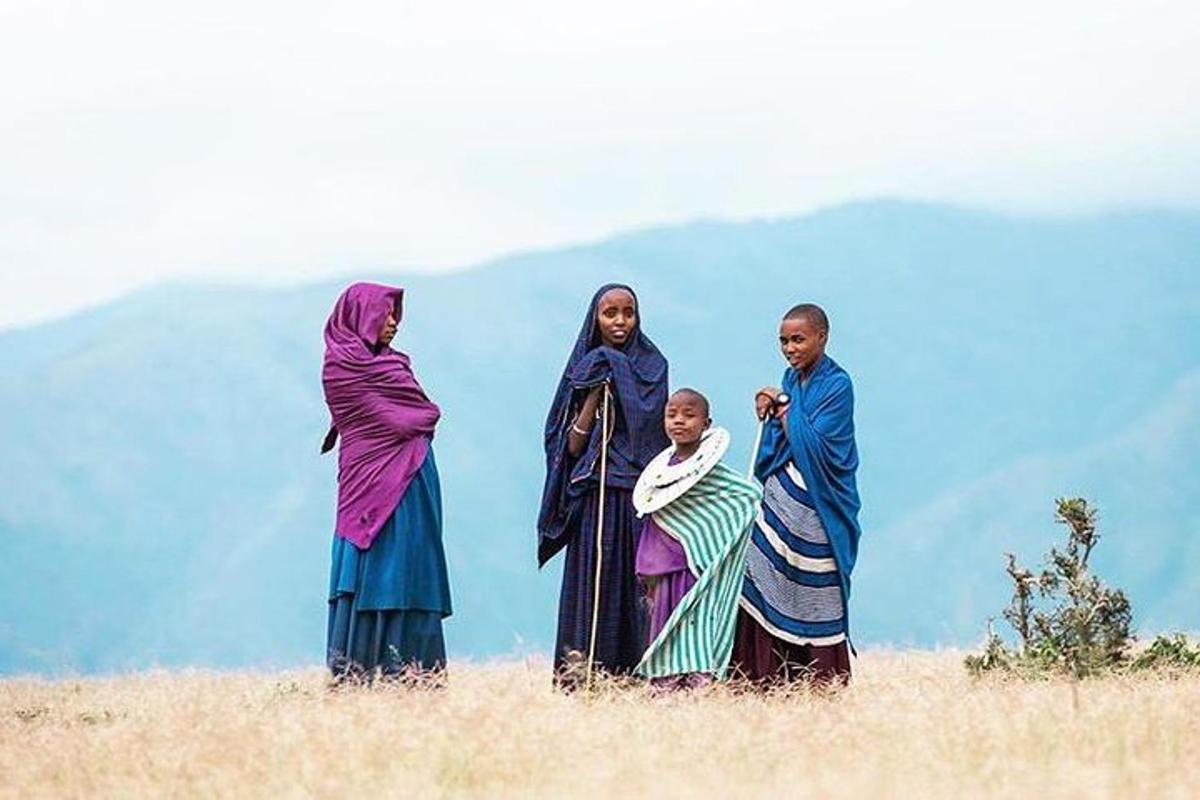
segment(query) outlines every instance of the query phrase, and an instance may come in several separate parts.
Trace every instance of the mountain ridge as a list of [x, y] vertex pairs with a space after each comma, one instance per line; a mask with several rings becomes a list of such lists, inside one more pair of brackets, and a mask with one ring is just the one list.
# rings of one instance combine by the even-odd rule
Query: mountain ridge
[[[506, 257], [465, 272], [403, 275], [409, 301], [398, 345], [412, 354], [417, 373], [445, 413], [437, 438], [456, 611], [446, 629], [452, 654], [482, 657], [523, 649], [545, 650], [552, 641], [558, 565], [540, 573], [533, 566], [534, 517], [541, 486], [541, 429], [545, 407], [594, 286], [611, 279], [633, 283], [642, 299], [646, 329], [671, 360], [672, 383], [696, 385], [713, 399], [714, 419], [734, 433], [730, 463], [744, 464], [753, 432], [747, 394], [783, 373], [772, 330], [783, 308], [805, 298], [824, 303], [832, 318], [831, 353], [855, 378], [866, 534], [853, 602], [859, 642], [960, 643], [976, 639], [984, 617], [1004, 604], [999, 554], [1039, 528], [1030, 523], [1064, 486], [1007, 511], [985, 505], [938, 519], [943, 546], [976, 514], [989, 513], [986, 539], [957, 560], [944, 590], [906, 609], [905, 520], [932, 503], [1037, 453], [1082, 453], [1153, 410], [1200, 362], [1200, 214], [1032, 222], [927, 204], [871, 203], [781, 222], [716, 224], [639, 232], [594, 244]], [[320, 329], [343, 280], [288, 287], [161, 287], [73, 318], [22, 331], [0, 331], [0, 355], [13, 378], [0, 387], [0, 410], [12, 429], [0, 459], [7, 501], [0, 510], [0, 600], [12, 611], [0, 625], [0, 670], [119, 669], [144, 663], [283, 666], [320, 660], [335, 464], [315, 453], [327, 420], [319, 392]], [[1173, 477], [1197, 471], [1197, 456], [1171, 449], [1168, 463], [1147, 462], [1145, 485], [1160, 485], [1176, 518], [1146, 513], [1139, 498], [1121, 495], [1116, 518], [1153, 520], [1146, 533], [1164, 547], [1195, 529], [1186, 511], [1190, 488]], [[1144, 577], [1132, 563], [1117, 563], [1111, 580], [1136, 584], [1153, 626], [1200, 626], [1176, 599], [1196, 590], [1186, 573]], [[968, 583], [992, 594], [954, 604]], [[1119, 494], [1120, 482], [1095, 480], [1096, 491]], [[1185, 550], [1182, 561], [1200, 572], [1200, 555]], [[950, 605], [962, 615], [944, 625]]]

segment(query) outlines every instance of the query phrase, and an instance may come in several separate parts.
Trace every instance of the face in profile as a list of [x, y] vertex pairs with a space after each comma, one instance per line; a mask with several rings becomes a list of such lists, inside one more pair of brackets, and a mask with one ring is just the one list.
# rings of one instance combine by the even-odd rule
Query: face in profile
[[828, 333], [818, 328], [810, 318], [803, 316], [793, 319], [782, 319], [779, 331], [779, 340], [782, 354], [789, 365], [801, 372], [807, 371], [818, 361], [824, 351]]
[[637, 326], [638, 317], [635, 298], [627, 289], [614, 288], [602, 295], [597, 305], [596, 320], [603, 344], [610, 347], [619, 348], [625, 344]]
[[677, 448], [693, 446], [699, 442], [702, 435], [711, 423], [707, 404], [702, 398], [690, 393], [678, 392], [669, 399], [664, 412], [664, 425], [666, 433]]
[[394, 308], [388, 315], [384, 322], [378, 337], [378, 343], [381, 347], [385, 347], [389, 346], [396, 335], [398, 328], [398, 321]]

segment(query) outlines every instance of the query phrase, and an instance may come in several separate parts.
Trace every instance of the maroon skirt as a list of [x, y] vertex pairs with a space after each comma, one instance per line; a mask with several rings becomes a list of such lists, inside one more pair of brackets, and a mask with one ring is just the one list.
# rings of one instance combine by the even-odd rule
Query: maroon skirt
[[772, 636], [742, 609], [739, 609], [730, 673], [732, 677], [763, 684], [783, 684], [799, 681], [809, 681], [816, 684], [848, 684], [851, 671], [850, 654], [846, 640], [834, 645], [823, 646], [794, 644]]

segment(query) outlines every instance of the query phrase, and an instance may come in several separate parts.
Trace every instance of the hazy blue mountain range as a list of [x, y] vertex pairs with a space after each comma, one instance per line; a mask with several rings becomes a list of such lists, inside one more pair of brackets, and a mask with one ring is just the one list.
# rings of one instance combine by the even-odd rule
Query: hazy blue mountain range
[[[1001, 553], [1011, 549], [1033, 562], [1059, 534], [1050, 520], [1056, 494], [1083, 493], [1100, 505], [1104, 537], [1095, 560], [1109, 580], [1128, 589], [1143, 630], [1200, 627], [1200, 213], [1146, 212], [1075, 219], [1006, 217], [920, 203], [859, 203], [793, 219], [740, 223], [707, 222], [636, 232], [591, 245], [514, 256], [445, 276], [364, 274], [408, 287], [407, 315], [397, 341], [445, 413], [435, 445], [441, 470], [456, 613], [446, 630], [452, 655], [477, 657], [550, 648], [559, 570], [536, 571], [534, 521], [542, 477], [541, 429], [547, 404], [593, 289], [605, 280], [628, 280], [642, 295], [644, 327], [670, 359], [673, 384], [693, 385], [711, 395], [715, 419], [735, 434], [730, 463], [744, 465], [752, 437], [751, 394], [783, 372], [775, 341], [778, 315], [796, 301], [820, 301], [832, 316], [831, 353], [856, 379], [864, 530], [852, 608], [858, 645], [971, 643], [1007, 599]], [[316, 455], [327, 421], [319, 386], [322, 326], [341, 283], [286, 289], [159, 287], [54, 323], [0, 333], [2, 448], [0, 452], [0, 671], [110, 670], [155, 665], [280, 665], [321, 661], [336, 459]]]

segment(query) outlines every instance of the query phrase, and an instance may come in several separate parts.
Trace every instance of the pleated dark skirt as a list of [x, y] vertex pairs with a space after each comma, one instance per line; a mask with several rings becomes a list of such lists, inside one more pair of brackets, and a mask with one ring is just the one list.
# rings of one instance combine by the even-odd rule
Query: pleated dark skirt
[[328, 651], [328, 665], [335, 678], [371, 678], [377, 670], [384, 677], [414, 672], [426, 672], [444, 669], [445, 650], [441, 615], [435, 612], [399, 610], [356, 612], [353, 608], [353, 598], [344, 596], [331, 605], [329, 636], [333, 644]]
[[[602, 555], [599, 613], [595, 646], [595, 664], [602, 670], [619, 675], [631, 673], [642, 657], [646, 644], [647, 610], [636, 571], [636, 555], [641, 526], [632, 504], [632, 491], [610, 487], [606, 490], [604, 532], [601, 539]], [[586, 662], [591, 636], [597, 542], [597, 515], [599, 492], [593, 491], [580, 500], [580, 507], [572, 522], [574, 529], [567, 544], [560, 598], [555, 659], [556, 682], [565, 688], [573, 688], [581, 676], [580, 667]]]
[[446, 662], [442, 620], [451, 613], [449, 583], [443, 545], [440, 486], [432, 449], [414, 480], [370, 547], [364, 550], [335, 535], [332, 554], [327, 635], [327, 664], [335, 678], [390, 676], [411, 672], [441, 670]]
[[828, 685], [849, 683], [851, 673], [850, 654], [847, 641], [843, 640], [836, 644], [823, 646], [791, 643], [774, 636], [767, 631], [743, 609], [739, 609], [730, 672], [732, 676], [764, 685], [781, 684], [799, 681]]

